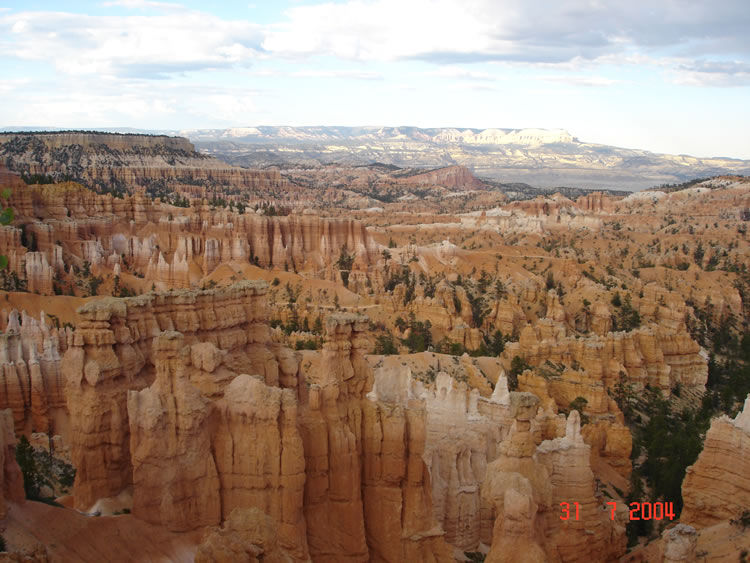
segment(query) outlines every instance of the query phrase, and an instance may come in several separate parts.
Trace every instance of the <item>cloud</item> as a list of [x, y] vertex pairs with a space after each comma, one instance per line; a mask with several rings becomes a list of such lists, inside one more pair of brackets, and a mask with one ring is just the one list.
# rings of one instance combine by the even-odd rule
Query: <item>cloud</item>
[[143, 80], [119, 80], [113, 83], [76, 84], [76, 79], [71, 79], [53, 88], [3, 92], [4, 100], [0, 121], [11, 124], [68, 126], [73, 127], [96, 127], [119, 126], [123, 124], [147, 124], [152, 128], [180, 128], [186, 123], [194, 123], [206, 125], [230, 125], [245, 121], [252, 121], [258, 110], [255, 100], [257, 91], [243, 88], [218, 87], [190, 84], [163, 83], [159, 88], [150, 88], [150, 82]]
[[546, 81], [565, 84], [574, 86], [595, 87], [606, 87], [622, 83], [622, 80], [613, 79], [601, 76], [562, 75], [553, 75], [551, 76], [539, 76], [538, 79]]
[[[249, 22], [224, 20], [206, 13], [182, 9], [177, 17], [172, 13], [143, 16], [94, 16], [57, 12], [25, 12], [0, 15], [0, 57], [12, 57], [24, 60], [52, 62], [57, 70], [68, 75], [91, 75], [125, 77], [164, 78], [176, 73], [229, 67], [239, 64], [247, 64], [260, 55], [262, 35], [260, 26]], [[139, 6], [177, 6], [162, 3], [129, 1], [125, 3]]]
[[150, 9], [173, 10], [181, 10], [185, 8], [181, 4], [144, 0], [114, 0], [101, 3], [103, 7], [111, 7], [118, 6], [133, 9]]
[[591, 60], [630, 50], [649, 52], [665, 49], [694, 56], [713, 53], [750, 52], [750, 13], [744, 0], [718, 0], [708, 3], [685, 0], [658, 2], [651, 0], [570, 0], [559, 2], [544, 0], [384, 0], [350, 0], [345, 2], [291, 7], [285, 13], [287, 21], [271, 26], [263, 43], [265, 50], [290, 57], [325, 55], [354, 60], [386, 60], [415, 59], [441, 64], [471, 63], [493, 61], [558, 64], [578, 59]]
[[363, 80], [383, 80], [383, 75], [379, 73], [375, 72], [344, 70], [339, 71], [333, 70], [305, 70], [292, 73], [292, 76], [296, 77], [313, 78], [337, 78]]
[[696, 61], [677, 65], [672, 74], [675, 82], [684, 85], [713, 87], [744, 86], [750, 85], [750, 63], [735, 61]]
[[451, 66], [444, 66], [432, 71], [426, 72], [427, 75], [448, 78], [456, 80], [477, 81], [494, 81], [495, 77], [491, 74], [483, 71], [474, 71], [459, 67]]
[[26, 78], [18, 78], [16, 79], [6, 79], [0, 82], [0, 93], [5, 94], [24, 86], [30, 83], [30, 80]]

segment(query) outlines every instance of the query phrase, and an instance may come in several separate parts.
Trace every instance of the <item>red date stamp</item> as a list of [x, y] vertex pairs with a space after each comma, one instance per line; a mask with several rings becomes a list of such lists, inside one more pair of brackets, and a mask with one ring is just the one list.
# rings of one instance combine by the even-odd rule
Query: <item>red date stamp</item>
[[[675, 516], [672, 502], [633, 502], [629, 504], [629, 521], [642, 520], [660, 520], [665, 519], [673, 520]], [[560, 505], [562, 514], [560, 516], [560, 520], [569, 520], [572, 516], [575, 520], [579, 520], [580, 512], [579, 502], [570, 503], [561, 501]], [[606, 503], [610, 508], [611, 519], [614, 520], [617, 506], [616, 502], [612, 501]]]

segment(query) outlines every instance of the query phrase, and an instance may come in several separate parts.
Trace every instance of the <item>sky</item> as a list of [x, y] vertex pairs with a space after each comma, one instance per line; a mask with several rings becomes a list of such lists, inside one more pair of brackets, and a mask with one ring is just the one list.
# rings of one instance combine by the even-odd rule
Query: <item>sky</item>
[[146, 0], [112, 0], [100, 2], [0, 2], [0, 126], [47, 126], [77, 128], [124, 127], [177, 130], [274, 125], [366, 125], [473, 128], [562, 128], [584, 141], [665, 153], [750, 158], [750, 3], [746, 0], [405, 0], [159, 2]]

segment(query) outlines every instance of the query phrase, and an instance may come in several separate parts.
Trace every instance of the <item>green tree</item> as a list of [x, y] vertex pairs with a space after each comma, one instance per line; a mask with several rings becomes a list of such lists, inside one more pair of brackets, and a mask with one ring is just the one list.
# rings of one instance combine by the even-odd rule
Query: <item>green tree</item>
[[499, 356], [504, 350], [505, 340], [503, 335], [500, 330], [496, 330], [494, 333], [490, 342], [490, 352], [495, 356]]
[[391, 355], [398, 354], [398, 349], [391, 334], [387, 333], [388, 334], [382, 335], [377, 337], [375, 346], [374, 350], [374, 354], [383, 355]]
[[577, 410], [580, 415], [582, 425], [589, 422], [589, 418], [584, 412], [588, 402], [586, 398], [579, 396], [569, 403], [569, 411]]
[[520, 356], [517, 355], [512, 358], [510, 371], [508, 373], [508, 386], [510, 391], [514, 391], [518, 389], [518, 376], [522, 374], [526, 370], [532, 367]]
[[25, 435], [22, 435], [16, 447], [16, 459], [23, 475], [25, 493], [27, 498], [32, 499], [38, 498], [40, 493], [41, 481], [36, 465], [33, 449]]
[[[0, 225], [9, 225], [13, 221], [14, 217], [14, 210], [10, 207], [5, 207], [0, 213]], [[6, 256], [0, 254], [0, 269], [6, 268], [8, 264], [8, 260]], [[11, 193], [10, 189], [4, 189], [0, 194], [0, 198], [4, 199], [8, 199], [10, 197]]]

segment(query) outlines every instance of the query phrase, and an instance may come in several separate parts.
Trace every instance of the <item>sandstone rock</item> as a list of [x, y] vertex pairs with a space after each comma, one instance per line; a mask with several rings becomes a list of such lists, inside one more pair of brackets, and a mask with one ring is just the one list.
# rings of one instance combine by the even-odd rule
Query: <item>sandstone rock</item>
[[[131, 485], [130, 434], [128, 415], [128, 392], [141, 390], [152, 384], [156, 377], [153, 340], [162, 330], [182, 332], [186, 342], [202, 339], [227, 352], [225, 360], [236, 372], [257, 373], [263, 375], [277, 373], [276, 363], [271, 352], [261, 344], [269, 341], [265, 297], [266, 283], [245, 281], [222, 289], [203, 291], [181, 291], [122, 299], [109, 298], [91, 301], [78, 311], [82, 319], [73, 337], [73, 346], [66, 352], [62, 362], [62, 371], [66, 376], [65, 394], [69, 412], [71, 453], [77, 472], [74, 492], [77, 508], [87, 509], [100, 498], [116, 496], [121, 490]], [[185, 386], [185, 401], [200, 401], [190, 389]], [[197, 371], [196, 378], [205, 382], [212, 378]]]
[[215, 424], [215, 413], [212, 406], [188, 380], [185, 373], [186, 358], [183, 334], [167, 330], [153, 340], [156, 379], [151, 386], [140, 391], [129, 391], [127, 399], [127, 417], [130, 422], [130, 445], [134, 489], [133, 512], [137, 517], [156, 524], [162, 524], [173, 531], [187, 531], [197, 527], [218, 524], [221, 519], [221, 507], [219, 495], [219, 478], [211, 444], [209, 429]]
[[510, 368], [510, 360], [517, 355], [523, 358], [532, 366], [538, 366], [547, 361], [571, 366], [577, 363], [591, 381], [602, 381], [606, 388], [611, 388], [618, 381], [620, 372], [625, 373], [630, 381], [638, 385], [650, 384], [667, 391], [678, 382], [685, 386], [701, 388], [705, 385], [707, 374], [707, 362], [696, 342], [692, 340], [685, 330], [675, 331], [657, 326], [644, 327], [627, 333], [608, 333], [606, 337], [596, 336], [585, 338], [566, 337], [541, 320], [536, 326], [528, 326], [521, 332], [519, 343], [509, 343], [502, 355], [506, 369]]
[[21, 244], [21, 231], [15, 227], [0, 228], [0, 250], [9, 257], [9, 268], [26, 280], [30, 291], [53, 295], [53, 274], [63, 274], [65, 254], [80, 266], [87, 260], [97, 276], [102, 268], [119, 268], [119, 275], [132, 274], [147, 278], [160, 289], [185, 288], [193, 287], [220, 264], [235, 261], [242, 263], [252, 262], [264, 267], [317, 271], [333, 266], [344, 246], [355, 258], [354, 269], [364, 268], [377, 260], [379, 249], [362, 223], [347, 219], [326, 219], [307, 215], [301, 216], [269, 217], [214, 210], [206, 203], [198, 203], [187, 209], [170, 206], [138, 194], [126, 196], [122, 199], [99, 195], [76, 184], [64, 183], [51, 186], [26, 186], [13, 189], [9, 203], [16, 211], [18, 219], [36, 238], [39, 252], [31, 253]]
[[361, 480], [362, 417], [361, 404], [367, 379], [367, 371], [363, 356], [368, 344], [364, 333], [368, 328], [365, 316], [330, 315], [326, 321], [327, 339], [318, 369], [303, 372], [303, 376], [311, 383], [308, 405], [301, 416], [301, 433], [304, 445], [307, 479], [305, 485], [305, 516], [310, 554], [313, 559], [364, 561], [368, 559]]
[[420, 174], [412, 175], [398, 180], [402, 183], [411, 184], [424, 184], [432, 186], [438, 185], [461, 190], [470, 190], [485, 189], [485, 185], [478, 179], [464, 166], [449, 166]]
[[682, 487], [684, 506], [681, 516], [681, 522], [699, 528], [707, 527], [725, 520], [736, 518], [750, 505], [750, 396], [747, 397], [743, 409], [734, 420], [725, 415], [713, 420], [705, 438], [703, 450], [694, 464], [687, 468]]
[[15, 448], [16, 441], [12, 413], [9, 409], [0, 410], [0, 469], [0, 514], [0, 526], [7, 513], [8, 509], [7, 502], [23, 503], [25, 499], [25, 494], [22, 473], [16, 461]]
[[256, 507], [245, 509], [234, 509], [222, 527], [216, 529], [209, 533], [198, 548], [195, 557], [195, 563], [256, 563], [260, 562], [275, 563], [281, 563], [287, 560], [278, 545], [276, 530], [271, 518]]
[[[491, 504], [496, 514], [491, 547], [487, 561], [526, 561], [612, 560], [625, 552], [624, 527], [612, 522], [601, 510], [595, 495], [594, 477], [590, 467], [590, 447], [584, 443], [581, 433], [579, 413], [574, 410], [568, 417], [564, 437], [543, 441], [538, 448], [534, 444], [530, 420], [536, 417], [538, 399], [529, 393], [515, 393], [511, 394], [511, 408], [515, 418], [510, 434], [500, 446], [500, 456], [488, 466], [482, 494]], [[571, 516], [564, 520], [560, 519], [561, 504], [566, 502]], [[574, 515], [577, 509], [581, 515], [577, 520]]]
[[41, 313], [39, 320], [14, 310], [9, 313], [6, 331], [0, 334], [0, 390], [0, 408], [11, 408], [17, 431], [29, 432], [39, 431], [43, 432], [54, 431], [61, 432], [65, 430], [65, 399], [63, 391], [63, 379], [60, 366], [61, 354], [66, 349], [69, 330], [49, 327], [46, 315]]
[[684, 524], [678, 524], [662, 533], [663, 543], [663, 563], [692, 562], [696, 561], [696, 550], [698, 535], [695, 529], [691, 526]]

